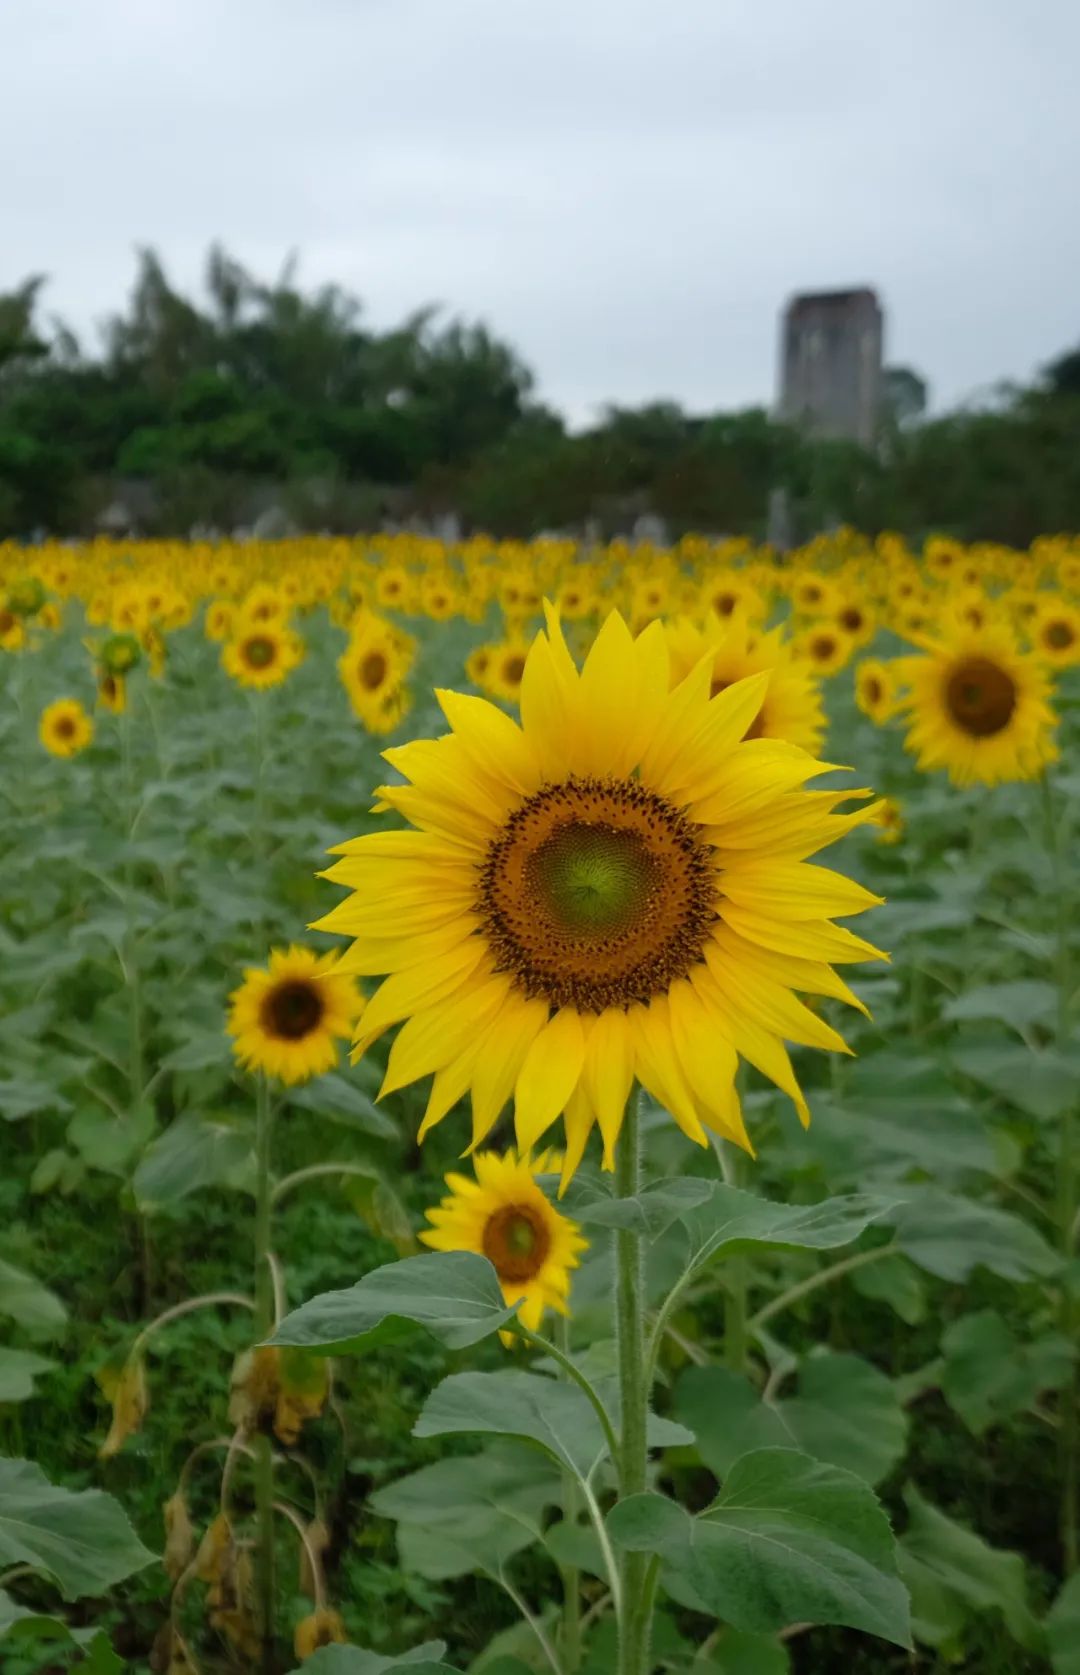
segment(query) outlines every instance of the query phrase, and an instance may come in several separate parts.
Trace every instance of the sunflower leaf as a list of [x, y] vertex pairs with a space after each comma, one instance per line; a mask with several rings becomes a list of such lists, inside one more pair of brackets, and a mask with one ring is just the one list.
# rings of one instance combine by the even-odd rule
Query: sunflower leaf
[[36, 1464], [20, 1459], [0, 1458], [0, 1564], [27, 1564], [53, 1578], [65, 1597], [73, 1599], [103, 1593], [120, 1581], [154, 1562], [154, 1555], [143, 1546], [116, 1499], [97, 1490], [75, 1492], [50, 1484]]
[[387, 1656], [352, 1645], [336, 1644], [321, 1648], [304, 1662], [304, 1672], [314, 1671], [316, 1675], [390, 1675], [399, 1670], [407, 1671], [409, 1675], [459, 1675], [449, 1665], [439, 1660], [445, 1649], [445, 1642], [433, 1641], [396, 1656]]
[[894, 1209], [896, 1200], [864, 1192], [836, 1197], [811, 1205], [774, 1202], [715, 1181], [706, 1200], [678, 1216], [689, 1236], [691, 1266], [696, 1270], [718, 1257], [763, 1246], [832, 1249], [854, 1242], [870, 1224]]
[[684, 1584], [703, 1607], [741, 1631], [766, 1634], [798, 1621], [855, 1627], [907, 1648], [911, 1645], [906, 1591], [897, 1576], [895, 1546], [886, 1516], [869, 1486], [850, 1472], [814, 1461], [792, 1449], [763, 1449], [744, 1455], [733, 1466], [715, 1503], [694, 1519], [676, 1503], [656, 1493], [637, 1494], [617, 1503], [607, 1519], [610, 1533], [619, 1546], [660, 1555], [671, 1569], [674, 1585]]
[[135, 1171], [133, 1184], [138, 1207], [145, 1212], [171, 1206], [195, 1191], [217, 1186], [246, 1190], [254, 1172], [253, 1131], [249, 1126], [210, 1120], [191, 1114], [177, 1120], [148, 1148]]
[[352, 1353], [372, 1344], [397, 1339], [420, 1326], [450, 1349], [466, 1348], [508, 1325], [517, 1307], [506, 1307], [494, 1268], [486, 1258], [468, 1251], [419, 1255], [377, 1268], [350, 1288], [321, 1294], [285, 1317], [270, 1342], [276, 1345], [304, 1347], [330, 1354]]
[[115, 1654], [104, 1630], [99, 1627], [75, 1628], [58, 1616], [21, 1607], [5, 1591], [0, 1591], [0, 1640], [7, 1638], [28, 1642], [57, 1642], [78, 1648], [86, 1660], [78, 1666], [84, 1670], [93, 1671], [95, 1675], [117, 1675], [124, 1667], [122, 1660]]

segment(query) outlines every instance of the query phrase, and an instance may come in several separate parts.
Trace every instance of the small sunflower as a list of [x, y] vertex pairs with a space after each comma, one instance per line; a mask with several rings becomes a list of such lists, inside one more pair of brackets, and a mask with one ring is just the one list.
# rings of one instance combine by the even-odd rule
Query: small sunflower
[[894, 712], [896, 701], [896, 683], [894, 674], [889, 664], [881, 660], [868, 658], [860, 661], [855, 670], [855, 695], [857, 707], [878, 726], [887, 721]]
[[903, 839], [905, 823], [901, 806], [896, 799], [885, 797], [880, 800], [875, 820], [878, 829], [877, 836], [878, 842], [885, 845], [896, 845]]
[[955, 785], [993, 784], [1035, 778], [1058, 754], [1051, 734], [1057, 718], [1049, 703], [1050, 683], [1039, 657], [1019, 651], [1012, 629], [1000, 622], [983, 629], [955, 629], [946, 640], [926, 643], [926, 655], [898, 659], [898, 671], [908, 690], [901, 707], [909, 714], [910, 724], [905, 743], [922, 771], [945, 768]]
[[855, 648], [855, 641], [833, 622], [817, 624], [805, 630], [794, 643], [794, 651], [820, 676], [826, 678], [836, 674], [846, 666]]
[[230, 638], [233, 632], [236, 616], [235, 606], [229, 601], [220, 599], [211, 602], [207, 608], [204, 625], [205, 636], [212, 641], [220, 643]]
[[821, 747], [827, 722], [818, 683], [804, 662], [795, 659], [780, 627], [757, 635], [742, 618], [723, 620], [711, 612], [702, 630], [684, 618], [666, 625], [672, 682], [677, 685], [710, 650], [713, 658], [710, 692], [714, 696], [750, 676], [768, 671], [769, 679], [760, 708], [745, 732], [746, 739], [782, 739], [814, 754]]
[[351, 977], [339, 972], [337, 954], [318, 955], [303, 947], [293, 946], [286, 950], [272, 950], [267, 968], [247, 968], [243, 984], [232, 994], [228, 1024], [235, 1055], [244, 1069], [264, 1071], [291, 1085], [331, 1070], [338, 1060], [337, 1039], [348, 1037], [364, 1003]]
[[519, 700], [529, 646], [518, 638], [510, 638], [493, 645], [484, 684], [491, 696], [513, 703]]
[[73, 757], [87, 747], [93, 738], [94, 726], [92, 719], [78, 700], [66, 698], [55, 701], [42, 712], [39, 724], [39, 737], [46, 750], [57, 757], [68, 758]]
[[413, 642], [390, 624], [375, 616], [363, 615], [359, 619], [348, 644], [338, 661], [338, 670], [355, 715], [371, 733], [382, 734], [391, 731], [409, 710], [410, 698], [403, 684], [414, 660]]
[[303, 658], [303, 643], [297, 634], [272, 622], [243, 628], [237, 636], [225, 644], [222, 655], [222, 664], [231, 677], [244, 687], [263, 690], [280, 684]]
[[487, 1256], [495, 1269], [508, 1307], [521, 1302], [519, 1317], [526, 1329], [538, 1331], [545, 1309], [567, 1314], [571, 1271], [579, 1265], [580, 1253], [588, 1247], [576, 1224], [555, 1208], [537, 1183], [536, 1176], [558, 1168], [560, 1160], [543, 1153], [533, 1161], [510, 1150], [504, 1156], [489, 1150], [474, 1154], [475, 1181], [455, 1172], [445, 1176], [450, 1192], [438, 1207], [427, 1212], [433, 1230], [420, 1233], [420, 1240], [438, 1251], [470, 1251]]
[[14, 651], [21, 649], [26, 639], [26, 632], [22, 620], [10, 606], [0, 597], [0, 649]]
[[1080, 610], [1059, 597], [1049, 597], [1039, 604], [1027, 629], [1032, 649], [1051, 667], [1064, 668], [1080, 662]]

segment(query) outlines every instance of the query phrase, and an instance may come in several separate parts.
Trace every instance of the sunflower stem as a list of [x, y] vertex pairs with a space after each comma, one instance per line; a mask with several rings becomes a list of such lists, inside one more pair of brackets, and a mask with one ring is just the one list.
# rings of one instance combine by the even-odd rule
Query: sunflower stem
[[[1059, 1051], [1067, 1045], [1070, 1033], [1071, 965], [1069, 936], [1068, 887], [1062, 844], [1061, 821], [1048, 768], [1043, 770], [1041, 785], [1046, 843], [1053, 870], [1053, 892], [1056, 909], [1056, 971], [1058, 1002], [1056, 1038]], [[1061, 1398], [1059, 1439], [1061, 1486], [1061, 1532], [1064, 1572], [1067, 1578], [1080, 1568], [1080, 1372], [1074, 1364]], [[1068, 1102], [1061, 1113], [1058, 1140], [1056, 1217], [1066, 1277], [1060, 1288], [1058, 1306], [1060, 1331], [1069, 1343], [1074, 1341], [1079, 1322], [1067, 1273], [1073, 1256], [1077, 1210], [1077, 1181], [1073, 1105]]]
[[[264, 1074], [259, 1073], [256, 1086], [256, 1164], [254, 1246], [255, 1325], [256, 1343], [262, 1343], [270, 1336], [274, 1321], [274, 1294], [270, 1244], [272, 1192], [271, 1161], [272, 1118], [269, 1085]], [[262, 1434], [254, 1439], [256, 1524], [256, 1582], [263, 1671], [270, 1671], [273, 1666], [274, 1585], [274, 1520], [273, 1459], [270, 1437]]]
[[[617, 1334], [620, 1407], [619, 1494], [622, 1499], [645, 1491], [647, 1482], [647, 1383], [644, 1308], [644, 1248], [638, 1232], [621, 1228], [615, 1233]], [[648, 1675], [652, 1609], [646, 1588], [647, 1554], [626, 1551], [620, 1563], [619, 1675]], [[636, 1087], [630, 1094], [616, 1152], [617, 1197], [624, 1199], [637, 1197], [641, 1181], [639, 1099]]]
[[[581, 1621], [580, 1573], [576, 1566], [568, 1565], [562, 1568], [561, 1576], [563, 1589], [562, 1632], [560, 1646], [564, 1675], [575, 1675], [580, 1666], [582, 1648]], [[581, 1501], [576, 1480], [572, 1472], [564, 1470], [562, 1474], [562, 1508], [565, 1525], [569, 1529], [576, 1527], [581, 1508]], [[570, 1361], [570, 1335], [568, 1317], [561, 1315], [556, 1317], [555, 1338], [561, 1355]]]

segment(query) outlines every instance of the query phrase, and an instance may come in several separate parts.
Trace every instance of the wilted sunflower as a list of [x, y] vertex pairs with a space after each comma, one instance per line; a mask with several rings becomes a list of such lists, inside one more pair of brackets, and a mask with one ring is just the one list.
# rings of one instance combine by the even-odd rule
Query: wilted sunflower
[[333, 1069], [338, 1057], [337, 1040], [349, 1036], [363, 1004], [353, 979], [339, 970], [336, 954], [321, 955], [294, 945], [287, 950], [272, 950], [267, 968], [247, 968], [243, 984], [232, 994], [227, 1030], [233, 1038], [233, 1052], [245, 1070], [261, 1070], [291, 1085]]
[[99, 706], [115, 714], [123, 714], [127, 706], [127, 688], [126, 677], [122, 674], [116, 674], [102, 667], [98, 669], [97, 688], [97, 695]]
[[492, 1151], [477, 1152], [473, 1159], [475, 1181], [455, 1172], [445, 1176], [450, 1192], [439, 1207], [426, 1212], [434, 1230], [419, 1233], [420, 1240], [438, 1251], [470, 1251], [486, 1256], [495, 1268], [507, 1306], [521, 1302], [519, 1317], [526, 1329], [537, 1331], [546, 1308], [566, 1315], [571, 1274], [588, 1242], [580, 1236], [577, 1225], [553, 1207], [534, 1177], [557, 1169], [560, 1161], [543, 1153], [532, 1162], [510, 1150], [504, 1156]]
[[827, 722], [818, 684], [805, 663], [794, 659], [780, 627], [763, 634], [757, 633], [742, 618], [722, 620], [711, 612], [702, 630], [684, 618], [666, 625], [672, 682], [679, 682], [710, 650], [713, 658], [710, 691], [713, 696], [751, 675], [768, 672], [769, 678], [759, 711], [748, 726], [745, 737], [782, 739], [814, 754], [820, 747]]
[[245, 687], [261, 690], [280, 684], [303, 658], [303, 643], [297, 634], [274, 623], [245, 628], [236, 637], [225, 644], [222, 654], [222, 664], [231, 677]]
[[513, 1094], [519, 1148], [529, 1150], [563, 1111], [567, 1138], [564, 1180], [574, 1174], [594, 1122], [598, 1123], [609, 1168], [635, 1076], [697, 1143], [706, 1144], [705, 1126], [748, 1147], [734, 1082], [739, 1052], [789, 1093], [805, 1121], [808, 1114], [782, 1040], [846, 1051], [838, 1034], [794, 996], [793, 989], [857, 1001], [828, 963], [879, 957], [870, 945], [829, 921], [877, 902], [868, 890], [805, 859], [873, 814], [833, 812], [852, 792], [801, 789], [826, 767], [792, 745], [776, 740], [743, 741], [769, 680], [761, 674], [710, 697], [711, 657], [670, 690], [665, 635], [658, 623], [634, 640], [621, 616], [610, 614], [579, 674], [554, 618], [528, 652], [521, 690], [522, 726], [483, 699], [447, 691], [437, 695], [453, 731], [386, 751], [386, 759], [409, 783], [381, 788], [379, 809], [395, 809], [419, 829], [372, 832], [341, 846], [327, 876], [354, 891], [318, 927], [356, 938], [341, 967], [358, 975], [390, 974], [371, 1000], [355, 1039], [358, 1054], [388, 1027], [406, 1020], [390, 1051], [384, 1094], [434, 1072], [422, 1136], [471, 1088], [474, 1145], [482, 1141]]
[[926, 644], [926, 655], [897, 659], [897, 670], [909, 690], [900, 705], [911, 717], [905, 744], [923, 771], [945, 768], [955, 785], [990, 784], [1034, 778], [1058, 754], [1051, 733], [1057, 719], [1049, 703], [1050, 683], [1039, 658], [1019, 651], [1012, 630], [1000, 621], [986, 628], [955, 630], [947, 640]]
[[42, 713], [39, 723], [39, 737], [46, 750], [57, 757], [70, 758], [82, 751], [93, 740], [94, 722], [77, 699], [60, 699], [49, 705]]

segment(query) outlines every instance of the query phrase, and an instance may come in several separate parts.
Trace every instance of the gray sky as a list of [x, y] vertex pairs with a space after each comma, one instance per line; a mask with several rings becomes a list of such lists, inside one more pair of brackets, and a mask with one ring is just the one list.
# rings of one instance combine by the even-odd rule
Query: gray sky
[[935, 407], [952, 404], [1001, 377], [1022, 378], [1080, 337], [1079, 101], [1080, 7], [1074, 0], [737, 0], [0, 0], [1, 290], [34, 270], [53, 276], [45, 302], [83, 331], [118, 304], [132, 282], [134, 244], [155, 244], [176, 284], [195, 285], [212, 238], [267, 278], [296, 247], [304, 283], [335, 279], [364, 298], [370, 322], [387, 326], [427, 300], [487, 321], [535, 370], [541, 395], [580, 423], [600, 404], [671, 397], [698, 411], [772, 400], [778, 311], [792, 290], [874, 283], [887, 306], [887, 358], [914, 365], [930, 379]]

